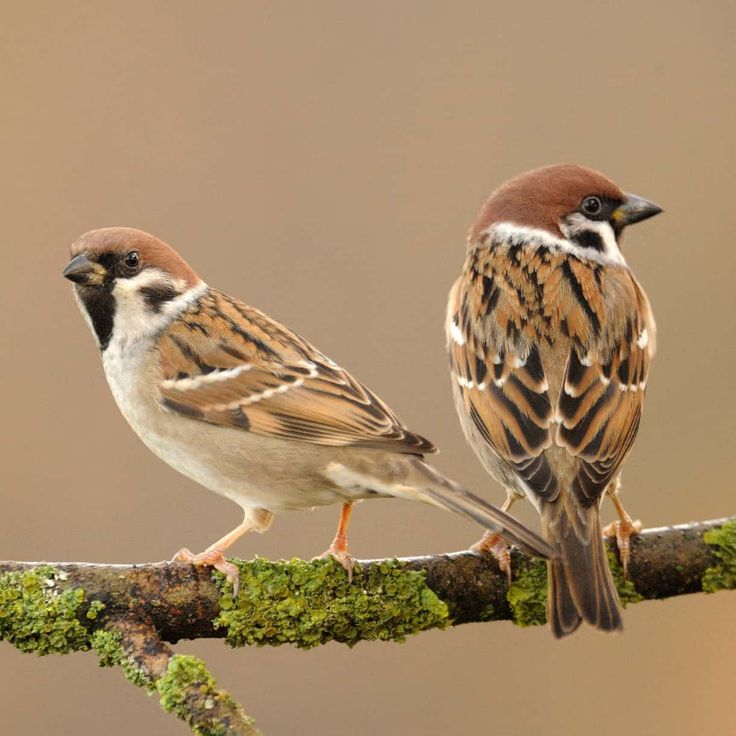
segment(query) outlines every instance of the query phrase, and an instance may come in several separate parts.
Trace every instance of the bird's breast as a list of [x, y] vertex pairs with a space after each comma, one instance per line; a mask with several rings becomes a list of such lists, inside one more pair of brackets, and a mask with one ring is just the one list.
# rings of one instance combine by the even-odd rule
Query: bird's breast
[[208, 489], [226, 497], [243, 507], [263, 508], [274, 512], [310, 508], [344, 501], [349, 492], [335, 486], [323, 473], [326, 464], [324, 447], [303, 443], [258, 436], [240, 429], [216, 426], [178, 415], [163, 408], [158, 388], [163, 378], [159, 357], [155, 348], [143, 345], [120, 350], [113, 343], [102, 355], [105, 374], [119, 409], [133, 429], [152, 452], [174, 469]]

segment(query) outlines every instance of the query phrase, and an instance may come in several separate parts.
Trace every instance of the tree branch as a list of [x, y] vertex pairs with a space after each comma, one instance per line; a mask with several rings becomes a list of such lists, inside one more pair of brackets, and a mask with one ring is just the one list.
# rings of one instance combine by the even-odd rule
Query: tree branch
[[102, 665], [120, 665], [128, 679], [152, 692], [159, 691], [162, 707], [168, 712], [172, 712], [188, 724], [195, 734], [231, 734], [235, 736], [258, 736], [259, 732], [237, 703], [224, 691], [218, 689], [202, 662], [193, 657], [174, 654], [170, 647], [163, 643], [154, 629], [131, 613], [124, 616], [110, 617], [103, 628], [92, 634], [92, 643], [99, 656]]
[[[310, 647], [332, 640], [352, 645], [366, 639], [403, 640], [407, 634], [475, 621], [510, 620], [522, 626], [545, 622], [546, 565], [513, 551], [514, 580], [509, 587], [493, 558], [465, 552], [398, 560], [374, 560], [359, 563], [351, 584], [341, 566], [331, 560], [277, 562], [233, 560], [241, 570], [240, 594], [234, 601], [231, 588], [218, 573], [179, 562], [138, 565], [106, 565], [71, 563], [0, 562], [0, 637], [23, 651], [47, 654], [95, 648], [103, 665], [119, 665], [132, 682], [160, 693], [162, 706], [187, 722], [195, 734], [249, 736], [258, 732], [230, 696], [218, 689], [201, 661], [174, 653], [162, 642], [211, 637], [225, 638], [233, 647], [247, 644]], [[623, 581], [614, 542], [608, 539], [610, 563], [624, 604], [691, 593], [736, 588], [736, 517], [649, 530], [631, 539], [630, 580]]]

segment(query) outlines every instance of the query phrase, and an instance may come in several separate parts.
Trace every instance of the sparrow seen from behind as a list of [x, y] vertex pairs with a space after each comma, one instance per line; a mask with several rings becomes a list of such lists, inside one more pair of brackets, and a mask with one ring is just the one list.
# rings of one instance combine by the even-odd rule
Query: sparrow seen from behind
[[[604, 631], [622, 629], [618, 598], [608, 565], [599, 518], [602, 499], [608, 492], [621, 519], [614, 526], [626, 570], [629, 536], [639, 530], [618, 501], [620, 470], [638, 432], [650, 360], [655, 351], [655, 324], [647, 297], [629, 268], [619, 246], [623, 228], [662, 212], [660, 206], [624, 192], [606, 176], [582, 166], [558, 165], [530, 171], [506, 182], [489, 197], [471, 230], [464, 270], [450, 292], [446, 327], [455, 402], [466, 437], [486, 469], [507, 488], [506, 511], [517, 498], [528, 497], [541, 515], [544, 538], [560, 553], [548, 562], [548, 620], [557, 638], [574, 632], [583, 620]], [[475, 547], [495, 553], [509, 571], [507, 548], [492, 531]]]
[[346, 537], [351, 504], [360, 499], [392, 496], [423, 501], [468, 517], [535, 555], [548, 556], [551, 546], [512, 517], [459, 487], [424, 462], [423, 455], [436, 451], [432, 443], [407, 429], [385, 403], [304, 339], [257, 310], [206, 285], [175, 250], [152, 235], [130, 228], [108, 228], [85, 233], [73, 245], [64, 276], [73, 282], [76, 299], [98, 343], [107, 380], [121, 412], [149, 449], [179, 472], [240, 505], [244, 511], [243, 523], [199, 555], [183, 548], [174, 558], [217, 568], [237, 586], [237, 569], [224, 559], [224, 551], [246, 531], [265, 532], [275, 513], [338, 503], [344, 505], [337, 534], [329, 550], [349, 571], [353, 568]]

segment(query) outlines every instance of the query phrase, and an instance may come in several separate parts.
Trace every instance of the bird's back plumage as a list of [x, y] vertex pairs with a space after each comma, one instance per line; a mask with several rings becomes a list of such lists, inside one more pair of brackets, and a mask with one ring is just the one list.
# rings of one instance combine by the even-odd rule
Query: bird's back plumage
[[620, 629], [621, 619], [600, 531], [598, 512], [603, 494], [617, 476], [639, 428], [650, 358], [654, 349], [655, 327], [648, 301], [628, 267], [544, 231], [503, 225], [480, 232], [471, 243], [462, 275], [451, 290], [447, 316], [447, 330], [454, 396], [466, 435], [487, 469], [508, 488], [530, 498], [542, 515], [545, 538], [559, 550], [559, 558], [550, 562], [550, 621], [557, 636], [572, 632], [583, 619], [604, 630]]

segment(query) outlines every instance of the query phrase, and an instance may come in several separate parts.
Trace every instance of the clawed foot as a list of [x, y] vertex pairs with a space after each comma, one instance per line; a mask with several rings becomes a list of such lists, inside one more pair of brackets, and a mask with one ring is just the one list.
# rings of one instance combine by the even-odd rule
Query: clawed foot
[[622, 566], [624, 579], [628, 579], [628, 568], [630, 556], [630, 541], [631, 537], [641, 532], [643, 523], [639, 520], [634, 521], [626, 514], [625, 518], [609, 523], [603, 530], [603, 536], [615, 536]]
[[470, 547], [470, 551], [480, 554], [491, 554], [496, 560], [500, 570], [506, 575], [509, 585], [512, 579], [511, 560], [509, 547], [499, 534], [486, 531], [482, 539]]
[[336, 560], [346, 571], [348, 575], [348, 580], [351, 584], [356, 565], [356, 561], [349, 553], [346, 547], [344, 548], [333, 543], [328, 550], [314, 559], [325, 559], [330, 557]]
[[179, 550], [172, 559], [172, 561], [180, 561], [189, 563], [198, 566], [210, 566], [222, 573], [230, 582], [233, 588], [233, 598], [237, 597], [239, 590], [239, 571], [237, 567], [226, 560], [223, 549], [216, 547], [212, 547], [199, 554], [195, 554], [186, 548]]

